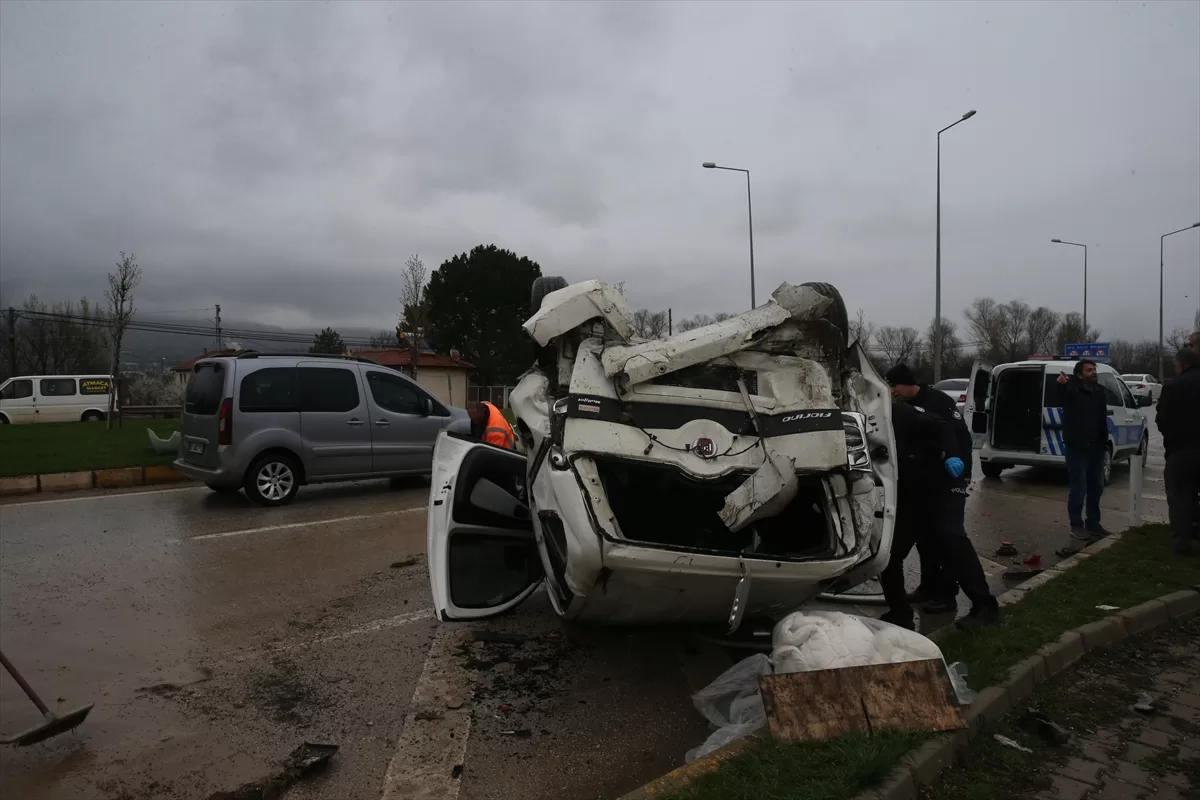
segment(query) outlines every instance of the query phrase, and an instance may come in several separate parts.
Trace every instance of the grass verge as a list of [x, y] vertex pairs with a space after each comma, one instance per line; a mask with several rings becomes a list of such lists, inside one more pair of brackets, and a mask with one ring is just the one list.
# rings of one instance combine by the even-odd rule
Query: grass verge
[[[970, 685], [978, 689], [1003, 681], [1012, 666], [1058, 638], [1064, 632], [1113, 613], [1096, 608], [1099, 604], [1127, 608], [1178, 590], [1200, 585], [1200, 559], [1181, 559], [1172, 555], [1166, 526], [1149, 526], [1127, 532], [1122, 540], [1105, 551], [1097, 553], [1054, 580], [1029, 592], [1019, 603], [1006, 609], [1004, 625], [970, 633], [954, 631], [938, 642], [948, 662], [961, 661], [968, 665]], [[860, 791], [880, 783], [900, 757], [929, 734], [887, 734], [872, 738], [854, 737], [835, 742], [783, 745], [764, 739], [756, 742], [745, 752], [687, 788], [664, 794], [660, 800], [848, 800]]]
[[[1160, 751], [1128, 746], [1149, 719], [1129, 710], [1141, 690], [1160, 696], [1154, 682], [1166, 673], [1181, 669], [1193, 671], [1200, 646], [1200, 623], [1192, 619], [1187, 624], [1161, 629], [1147, 636], [1124, 642], [1114, 649], [1091, 653], [1070, 671], [1039, 687], [1031, 698], [984, 735], [977, 737], [963, 755], [961, 765], [944, 772], [939, 783], [922, 793], [923, 800], [995, 800], [999, 798], [1024, 798], [1051, 787], [1054, 774], [1073, 758], [1100, 759], [1103, 764], [1110, 757], [1122, 757], [1135, 763], [1155, 778], [1200, 774], [1196, 758], [1172, 747]], [[1032, 718], [1035, 712], [1072, 733], [1073, 741], [1058, 745], [1039, 735]], [[1175, 728], [1177, 739], [1190, 738], [1197, 732], [1189, 729], [1186, 722], [1155, 714], [1166, 729]], [[1003, 735], [1031, 751], [1027, 753], [999, 743], [994, 735]], [[1184, 796], [1200, 798], [1200, 782], [1192, 793]]]
[[76, 422], [18, 425], [0, 425], [0, 477], [166, 464], [174, 461], [175, 455], [157, 455], [152, 448], [146, 430], [150, 429], [164, 439], [178, 428], [178, 420], [125, 420], [122, 426], [108, 431], [103, 423], [84, 423]]

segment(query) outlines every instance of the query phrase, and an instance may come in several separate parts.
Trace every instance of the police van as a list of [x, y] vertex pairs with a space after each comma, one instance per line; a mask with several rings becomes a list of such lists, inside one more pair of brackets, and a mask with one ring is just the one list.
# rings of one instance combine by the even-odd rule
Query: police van
[[[1007, 468], [1015, 466], [1035, 466], [1065, 468], [1065, 452], [1062, 431], [1064, 386], [1057, 382], [1061, 374], [1072, 376], [1077, 359], [1061, 360], [1030, 360], [993, 365], [977, 360], [973, 366], [964, 410], [985, 477], [996, 478]], [[1104, 391], [1107, 401], [1109, 443], [1104, 459], [1104, 484], [1110, 482], [1113, 463], [1141, 456], [1145, 464], [1149, 441], [1145, 406], [1151, 405], [1147, 398], [1136, 398], [1111, 366], [1097, 362], [1098, 389]]]

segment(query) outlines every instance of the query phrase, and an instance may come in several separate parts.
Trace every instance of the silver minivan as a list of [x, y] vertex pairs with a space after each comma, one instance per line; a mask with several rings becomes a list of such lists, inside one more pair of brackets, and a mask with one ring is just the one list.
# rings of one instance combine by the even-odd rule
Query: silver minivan
[[465, 410], [445, 406], [404, 374], [363, 359], [305, 354], [268, 355], [253, 353], [199, 360], [194, 366], [185, 393], [179, 454], [174, 467], [218, 492], [235, 492], [242, 488], [253, 501], [270, 507], [290, 502], [301, 484], [430, 473], [435, 439], [451, 422], [468, 420]]

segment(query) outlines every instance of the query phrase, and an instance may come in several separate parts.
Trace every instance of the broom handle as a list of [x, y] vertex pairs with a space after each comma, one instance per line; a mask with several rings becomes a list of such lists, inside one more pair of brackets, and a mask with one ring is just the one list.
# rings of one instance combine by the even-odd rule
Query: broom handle
[[43, 715], [50, 714], [49, 710], [39, 697], [34, 690], [25, 680], [9, 660], [0, 651], [0, 663], [10, 674]]

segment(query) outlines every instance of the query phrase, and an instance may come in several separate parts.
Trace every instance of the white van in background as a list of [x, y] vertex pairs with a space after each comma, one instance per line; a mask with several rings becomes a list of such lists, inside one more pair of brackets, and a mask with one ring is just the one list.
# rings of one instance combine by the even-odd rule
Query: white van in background
[[107, 375], [62, 375], [58, 376], [21, 376], [10, 378], [0, 385], [0, 424], [18, 424], [64, 422], [96, 422], [105, 420], [114, 383], [112, 377]]
[[[973, 366], [964, 413], [980, 456], [984, 477], [997, 478], [1005, 468], [1015, 466], [1037, 466], [1066, 468], [1062, 432], [1062, 387], [1057, 381], [1060, 374], [1072, 375], [1077, 360], [1028, 360], [993, 366], [979, 360]], [[1110, 365], [1097, 363], [1098, 384], [1107, 397], [1109, 444], [1104, 463], [1104, 482], [1109, 483], [1113, 462], [1140, 456], [1145, 461], [1149, 442], [1146, 418], [1143, 408], [1149, 404], [1149, 398], [1137, 399]]]

